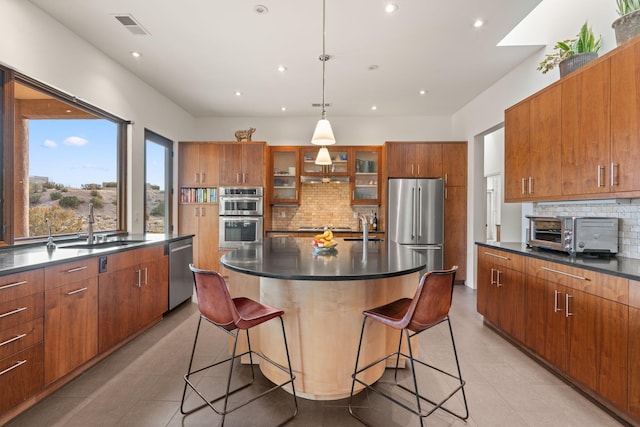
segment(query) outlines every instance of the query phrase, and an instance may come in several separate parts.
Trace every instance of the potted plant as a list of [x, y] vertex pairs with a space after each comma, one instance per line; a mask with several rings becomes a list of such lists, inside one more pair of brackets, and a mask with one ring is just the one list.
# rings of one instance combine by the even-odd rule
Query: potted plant
[[546, 73], [558, 65], [560, 70], [561, 77], [590, 62], [598, 57], [598, 52], [601, 46], [601, 35], [597, 40], [586, 21], [581, 28], [575, 39], [566, 40], [557, 42], [555, 46], [553, 54], [546, 54], [544, 60], [540, 63], [538, 68], [542, 73]]
[[620, 45], [634, 37], [640, 34], [640, 0], [616, 0], [618, 8], [617, 12], [620, 17], [612, 23], [612, 28], [614, 29], [616, 38], [617, 45]]

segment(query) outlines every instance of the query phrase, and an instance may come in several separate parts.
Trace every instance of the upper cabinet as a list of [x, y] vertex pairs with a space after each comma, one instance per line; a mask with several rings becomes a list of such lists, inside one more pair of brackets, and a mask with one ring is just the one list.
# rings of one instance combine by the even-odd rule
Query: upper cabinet
[[304, 176], [348, 176], [350, 171], [349, 166], [350, 149], [343, 147], [335, 147], [329, 146], [328, 148], [332, 162], [331, 165], [317, 165], [315, 162], [320, 147], [306, 147], [301, 149], [300, 153], [301, 175]]
[[387, 142], [388, 170], [387, 175], [390, 178], [408, 178], [412, 177], [423, 178], [429, 178], [442, 177], [442, 145], [438, 143], [404, 142]]
[[640, 38], [636, 38], [601, 57], [505, 111], [505, 201], [582, 200], [617, 197], [640, 197], [640, 126]]
[[185, 142], [179, 142], [179, 185], [182, 187], [213, 187], [218, 185], [218, 158], [217, 149], [218, 145], [213, 143]]
[[380, 205], [380, 189], [379, 185], [380, 177], [380, 147], [354, 147], [351, 158], [354, 164], [350, 167], [353, 171], [352, 188], [352, 204]]
[[560, 86], [553, 86], [505, 111], [505, 198], [506, 202], [537, 200], [543, 200], [559, 196], [561, 192], [560, 170], [561, 166], [561, 160], [557, 153], [561, 138], [561, 96], [562, 90]]
[[247, 185], [264, 186], [265, 164], [265, 142], [236, 142], [234, 143], [223, 143], [219, 144], [219, 178], [221, 186], [225, 185], [232, 186], [236, 185], [243, 186]]
[[269, 182], [270, 200], [271, 204], [299, 204], [299, 177], [298, 173], [299, 155], [299, 147], [268, 147], [270, 156], [270, 167]]

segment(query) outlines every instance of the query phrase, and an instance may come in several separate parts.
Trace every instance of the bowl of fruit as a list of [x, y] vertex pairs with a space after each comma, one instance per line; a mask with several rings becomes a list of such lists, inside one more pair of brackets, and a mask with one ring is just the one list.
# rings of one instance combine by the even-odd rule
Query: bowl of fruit
[[333, 234], [331, 230], [325, 230], [324, 233], [315, 236], [311, 243], [313, 250], [313, 254], [330, 254], [336, 250], [337, 242], [333, 238]]

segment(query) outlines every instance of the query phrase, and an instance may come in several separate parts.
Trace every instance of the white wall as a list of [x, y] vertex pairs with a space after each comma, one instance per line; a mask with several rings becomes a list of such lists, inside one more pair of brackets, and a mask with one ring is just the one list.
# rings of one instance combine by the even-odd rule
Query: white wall
[[21, 0], [0, 0], [2, 23], [0, 27], [0, 63], [21, 73], [54, 87], [133, 123], [129, 130], [128, 165], [128, 231], [141, 232], [144, 228], [143, 208], [144, 196], [144, 176], [144, 127], [175, 141], [189, 137], [194, 127], [194, 119], [182, 109], [53, 19], [29, 2]]

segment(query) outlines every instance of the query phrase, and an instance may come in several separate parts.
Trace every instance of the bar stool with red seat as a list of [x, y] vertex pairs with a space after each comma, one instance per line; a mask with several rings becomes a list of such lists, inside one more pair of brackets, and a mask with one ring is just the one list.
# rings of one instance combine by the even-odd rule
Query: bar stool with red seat
[[[399, 405], [419, 417], [421, 427], [424, 419], [439, 408], [463, 420], [467, 419], [469, 415], [466, 397], [457, 354], [449, 314], [452, 300], [455, 275], [458, 267], [454, 265], [451, 269], [430, 271], [423, 275], [413, 298], [402, 298], [382, 306], [363, 311], [364, 315], [355, 368], [352, 377], [352, 385], [348, 407], [350, 414], [366, 424], [364, 420], [354, 412], [352, 404], [356, 382]], [[447, 322], [457, 369], [457, 375], [431, 365], [414, 357], [411, 338], [443, 322]], [[373, 362], [358, 370], [358, 363], [367, 319], [380, 322], [400, 331], [398, 350]], [[410, 406], [394, 397], [389, 393], [364, 382], [357, 376], [366, 370], [395, 356], [396, 360], [395, 364], [394, 383], [400, 388], [410, 393], [416, 405]], [[456, 380], [456, 386], [445, 398], [436, 403], [420, 394], [416, 374], [416, 363], [434, 370]], [[397, 372], [401, 355], [409, 361], [413, 382], [413, 390], [398, 382]], [[443, 405], [460, 390], [464, 403], [464, 414], [457, 414]], [[401, 352], [403, 333], [406, 334], [408, 354]], [[428, 402], [432, 407], [424, 412], [420, 401]]]
[[[291, 384], [294, 406], [294, 412], [283, 424], [295, 417], [298, 411], [297, 401], [294, 384], [295, 376], [292, 371], [284, 324], [282, 318], [284, 311], [255, 301], [245, 297], [231, 298], [225, 280], [219, 273], [211, 271], [198, 269], [191, 264], [190, 268], [193, 273], [200, 314], [187, 374], [183, 375], [185, 382], [181, 405], [181, 414], [190, 414], [206, 406], [210, 407], [213, 411], [222, 416], [221, 425], [224, 425], [225, 416], [230, 413], [286, 385]], [[200, 327], [203, 320], [213, 324], [234, 338], [232, 355], [224, 360], [192, 371], [194, 357], [200, 331]], [[252, 350], [249, 335], [249, 329], [279, 317], [281, 324], [288, 367], [284, 367], [260, 353]], [[252, 385], [255, 379], [253, 363], [254, 355], [273, 365], [287, 374], [289, 379], [266, 390], [259, 394], [248, 399], [234, 407], [228, 409], [229, 397], [233, 394]], [[192, 375], [228, 362], [230, 366], [226, 384], [226, 390], [224, 394], [212, 399], [205, 397], [202, 392], [197, 389], [190, 379]], [[230, 391], [234, 364], [235, 360], [245, 355], [249, 356], [251, 372], [251, 381]], [[184, 409], [186, 393], [188, 385], [205, 403], [189, 410]], [[242, 329], [246, 331], [248, 350], [240, 354], [236, 354], [239, 334]], [[216, 408], [213, 404], [223, 399], [222, 409]]]

